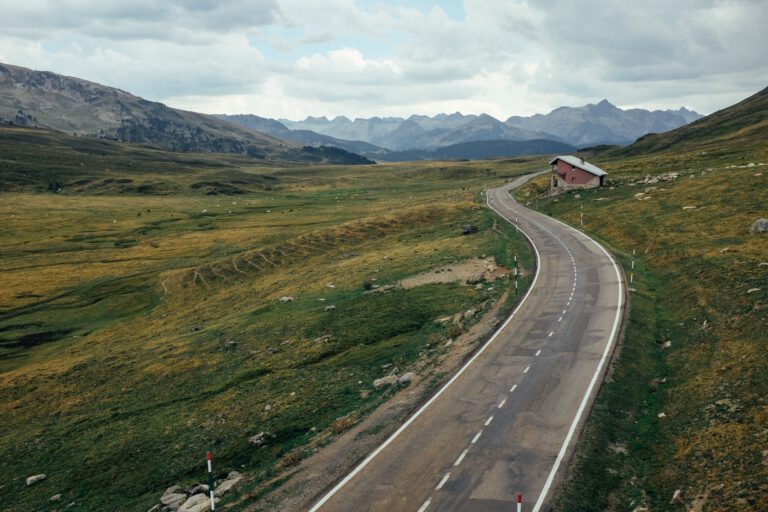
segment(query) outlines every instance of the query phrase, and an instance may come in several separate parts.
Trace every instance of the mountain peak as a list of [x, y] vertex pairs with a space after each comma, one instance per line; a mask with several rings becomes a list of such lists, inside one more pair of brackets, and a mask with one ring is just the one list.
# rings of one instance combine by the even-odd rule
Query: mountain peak
[[606, 99], [604, 99], [595, 105], [597, 108], [605, 110], [610, 109], [617, 109], [617, 107], [611, 103]]

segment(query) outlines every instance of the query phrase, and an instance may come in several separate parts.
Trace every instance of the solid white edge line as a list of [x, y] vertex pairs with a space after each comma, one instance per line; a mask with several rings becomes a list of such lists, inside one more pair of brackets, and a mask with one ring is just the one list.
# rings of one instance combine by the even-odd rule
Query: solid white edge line
[[[449, 381], [388, 438], [349, 473], [311, 508], [308, 512], [316, 512], [334, 495], [366, 466], [372, 460], [392, 442], [440, 396], [495, 340], [517, 314], [534, 289], [540, 274], [540, 255], [538, 249], [528, 234], [517, 225], [507, 218], [491, 204], [487, 202], [488, 206], [502, 218], [512, 225], [516, 227], [518, 232], [522, 233], [534, 250], [536, 265], [536, 272], [527, 292], [507, 319], [477, 352]], [[507, 194], [507, 188], [501, 192]], [[492, 415], [486, 425], [493, 419]]]
[[[580, 404], [576, 414], [551, 470], [535, 504], [531, 512], [538, 512], [542, 506], [562, 462], [589, 400], [596, 383], [601, 374], [618, 334], [620, 322], [622, 316], [623, 298], [623, 284], [618, 266], [614, 258], [603, 246], [593, 239], [585, 235], [587, 239], [596, 245], [609, 259], [613, 265], [619, 287], [618, 300], [616, 308], [616, 314], [611, 333], [598, 365], [595, 371], [585, 394]], [[577, 232], [580, 231], [556, 219], [552, 219]]]
[[447, 472], [436, 487], [435, 490], [440, 490], [444, 485], [450, 477], [450, 472]]

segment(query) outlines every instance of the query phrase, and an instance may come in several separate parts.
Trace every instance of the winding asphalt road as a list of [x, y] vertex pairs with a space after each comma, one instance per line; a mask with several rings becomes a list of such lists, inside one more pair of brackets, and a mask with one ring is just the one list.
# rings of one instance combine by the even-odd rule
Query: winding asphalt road
[[520, 206], [507, 192], [530, 178], [525, 177], [487, 192], [488, 205], [504, 218], [517, 225], [534, 246], [538, 263], [532, 286], [515, 312], [465, 366], [397, 431], [313, 506], [310, 511], [416, 511], [515, 511], [518, 494], [522, 494], [522, 511], [542, 511], [596, 394], [618, 335], [623, 312], [624, 292], [621, 275], [612, 257], [599, 245], [584, 234], [553, 219]]

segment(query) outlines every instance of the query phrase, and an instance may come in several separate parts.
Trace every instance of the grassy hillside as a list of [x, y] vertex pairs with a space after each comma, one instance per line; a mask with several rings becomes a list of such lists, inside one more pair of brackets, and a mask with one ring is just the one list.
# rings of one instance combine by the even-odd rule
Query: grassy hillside
[[627, 147], [614, 152], [614, 156], [636, 156], [664, 151], [679, 151], [692, 150], [705, 151], [716, 148], [739, 148], [764, 143], [768, 134], [768, 87], [739, 103], [700, 119], [688, 125], [663, 133], [646, 135]]
[[[75, 502], [73, 510], [148, 510], [167, 486], [205, 480], [202, 458], [206, 450], [214, 451], [218, 478], [237, 468], [258, 482], [273, 476], [386, 400], [394, 390], [373, 390], [372, 381], [392, 371], [417, 371], [425, 380], [444, 378], [432, 372], [433, 363], [446, 355], [445, 341], [467, 329], [475, 320], [444, 324], [434, 320], [473, 308], [486, 312], [509, 285], [476, 287], [450, 283], [366, 292], [401, 278], [486, 254], [507, 265], [516, 251], [530, 269], [530, 254], [518, 235], [480, 206], [480, 189], [541, 165], [538, 161], [345, 167], [254, 165], [253, 160], [233, 155], [187, 155], [25, 129], [0, 129], [0, 173], [2, 189], [0, 236], [0, 413], [4, 419], [0, 428], [0, 509], [14, 511], [61, 509], [48, 498], [61, 492], [63, 506]], [[260, 432], [268, 433], [266, 445], [257, 447], [247, 441]], [[28, 488], [24, 478], [42, 472], [49, 477]], [[461, 236], [462, 224], [479, 225], [479, 234]]]
[[149, 101], [122, 90], [77, 78], [0, 63], [0, 124], [47, 128], [69, 134], [153, 145], [177, 151], [230, 153], [241, 154], [260, 159], [314, 162], [325, 160], [335, 163], [372, 163], [361, 157], [342, 151], [318, 155], [317, 151], [208, 115], [171, 108], [161, 103]]
[[[768, 147], [757, 133], [764, 133], [763, 93], [749, 100], [755, 109], [740, 104], [667, 135], [670, 146], [665, 152], [643, 140], [626, 149], [631, 158], [604, 157], [596, 162], [609, 172], [610, 188], [538, 199], [540, 208], [577, 226], [583, 212], [585, 229], [615, 252], [629, 277], [632, 251], [636, 251], [636, 266], [626, 335], [581, 441], [566, 486], [556, 501], [555, 511], [607, 510], [612, 511], [637, 510], [751, 511], [768, 509], [768, 463], [766, 429], [768, 422], [768, 361], [765, 356], [768, 321], [768, 236], [748, 233], [754, 220], [768, 215]], [[528, 202], [547, 186], [538, 182], [520, 194]]]

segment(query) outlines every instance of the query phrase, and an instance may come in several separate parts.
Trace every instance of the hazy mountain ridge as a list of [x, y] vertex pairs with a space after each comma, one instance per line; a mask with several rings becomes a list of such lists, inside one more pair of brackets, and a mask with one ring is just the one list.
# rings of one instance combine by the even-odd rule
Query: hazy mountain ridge
[[641, 109], [621, 109], [604, 100], [595, 105], [591, 104], [580, 107], [560, 107], [547, 114], [538, 114], [528, 117], [513, 116], [503, 122], [487, 114], [475, 115], [464, 115], [458, 112], [451, 114], [438, 114], [434, 116], [414, 115], [407, 118], [393, 117], [382, 118], [378, 117], [349, 119], [341, 115], [331, 120], [325, 117], [309, 117], [302, 121], [279, 120], [283, 125], [292, 130], [304, 129], [341, 139], [354, 139], [367, 142], [396, 151], [415, 149], [431, 149], [464, 142], [484, 140], [523, 140], [546, 139], [564, 142], [574, 146], [584, 146], [608, 143], [625, 145], [648, 133], [668, 131], [700, 118], [700, 114], [684, 108], [678, 110], [652, 111]]
[[574, 145], [581, 147], [602, 144], [628, 144], [645, 134], [663, 132], [680, 127], [702, 117], [702, 115], [683, 107], [677, 110], [660, 110], [650, 111], [643, 109], [620, 109], [605, 99], [596, 104], [590, 104], [580, 107], [560, 107], [547, 114], [538, 114], [528, 117], [512, 116], [506, 120], [506, 124], [520, 128], [549, 132]]
[[[245, 154], [255, 158], [306, 161], [317, 161], [319, 153], [315, 150], [308, 151], [300, 146], [208, 115], [171, 108], [161, 103], [147, 100], [122, 90], [81, 79], [0, 63], [0, 122], [25, 126], [38, 126], [71, 134], [153, 145], [177, 151], [234, 153]], [[335, 163], [370, 163], [356, 155], [344, 155], [338, 151], [326, 154]]]

